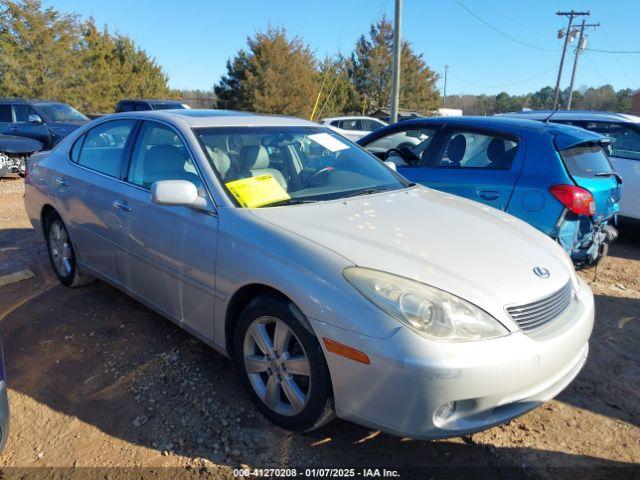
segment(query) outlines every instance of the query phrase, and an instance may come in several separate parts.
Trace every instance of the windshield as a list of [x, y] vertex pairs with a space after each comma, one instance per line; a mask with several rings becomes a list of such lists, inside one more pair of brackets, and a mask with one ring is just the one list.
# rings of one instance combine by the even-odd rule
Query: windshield
[[212, 166], [226, 187], [229, 195], [241, 206], [249, 208], [335, 199], [386, 190], [406, 188], [410, 184], [378, 160], [360, 148], [329, 129], [320, 127], [234, 127], [230, 128], [206, 128], [194, 129]]
[[605, 153], [602, 147], [598, 145], [591, 145], [589, 146], [580, 146], [565, 150], [560, 152], [562, 158], [570, 174], [573, 176], [585, 178], [593, 178], [605, 174], [611, 174], [613, 170]]
[[45, 117], [47, 121], [52, 122], [86, 121], [90, 120], [85, 116], [72, 107], [66, 104], [38, 104], [37, 107]]

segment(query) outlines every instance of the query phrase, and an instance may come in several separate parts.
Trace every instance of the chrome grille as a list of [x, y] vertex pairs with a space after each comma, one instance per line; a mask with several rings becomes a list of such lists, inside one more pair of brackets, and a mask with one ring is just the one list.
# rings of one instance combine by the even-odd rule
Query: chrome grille
[[568, 282], [564, 287], [549, 296], [531, 303], [520, 305], [507, 307], [506, 310], [509, 315], [518, 325], [524, 331], [530, 331], [540, 327], [560, 315], [569, 305], [571, 301], [573, 292], [571, 282]]

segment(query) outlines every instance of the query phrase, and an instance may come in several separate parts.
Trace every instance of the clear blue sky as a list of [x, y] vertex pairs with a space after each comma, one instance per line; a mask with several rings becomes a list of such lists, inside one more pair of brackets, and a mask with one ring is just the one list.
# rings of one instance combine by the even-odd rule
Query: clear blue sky
[[[336, 52], [350, 54], [360, 34], [368, 31], [370, 23], [386, 15], [393, 19], [394, 0], [183, 0], [178, 2], [174, 0], [44, 0], [44, 4], [66, 12], [76, 12], [84, 17], [93, 16], [98, 24], [130, 36], [162, 65], [170, 80], [170, 87], [190, 89], [210, 89], [225, 71], [226, 60], [246, 45], [246, 37], [271, 26], [284, 27], [291, 35], [300, 35], [319, 57]], [[554, 85], [560, 54], [561, 43], [556, 37], [557, 30], [566, 25], [566, 19], [553, 14], [557, 10], [591, 10], [589, 22], [603, 25], [590, 34], [588, 47], [606, 50], [640, 51], [640, 39], [637, 28], [640, 17], [640, 0], [459, 0], [466, 6], [493, 26], [520, 41], [549, 51], [539, 50], [518, 44], [493, 31], [452, 0], [403, 0], [403, 36], [436, 72], [443, 73], [445, 64], [450, 64], [447, 93], [497, 93], [504, 90], [512, 94], [534, 91], [545, 85]], [[614, 54], [586, 52], [581, 58], [575, 87], [611, 84], [616, 88], [640, 88], [640, 54]], [[563, 75], [563, 86], [568, 86], [573, 58], [572, 48]]]

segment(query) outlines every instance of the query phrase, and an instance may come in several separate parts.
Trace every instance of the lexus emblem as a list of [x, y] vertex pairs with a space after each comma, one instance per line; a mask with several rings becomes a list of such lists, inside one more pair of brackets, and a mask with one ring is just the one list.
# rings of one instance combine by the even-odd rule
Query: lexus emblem
[[551, 275], [550, 274], [549, 270], [543, 267], [538, 266], [534, 267], [533, 271], [538, 277], [543, 278], [547, 278]]

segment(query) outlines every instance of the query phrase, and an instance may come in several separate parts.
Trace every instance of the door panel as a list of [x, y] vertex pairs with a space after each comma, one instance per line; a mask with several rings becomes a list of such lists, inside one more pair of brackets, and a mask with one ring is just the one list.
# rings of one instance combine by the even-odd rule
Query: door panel
[[127, 174], [127, 189], [120, 197], [113, 199], [121, 205], [118, 213], [125, 227], [126, 236], [123, 251], [119, 253], [118, 261], [123, 285], [134, 293], [142, 297], [170, 317], [212, 340], [214, 329], [215, 267], [218, 220], [216, 216], [185, 207], [157, 205], [151, 202], [149, 188], [154, 182], [162, 180], [186, 180], [194, 183], [204, 197], [208, 197], [195, 164], [191, 158], [181, 138], [173, 129], [155, 122], [144, 122], [139, 132]]
[[640, 159], [623, 158], [612, 156], [609, 158], [615, 171], [623, 178], [622, 192], [619, 215], [639, 219], [640, 219]]
[[213, 338], [214, 314], [215, 258], [217, 242], [217, 217], [185, 207], [160, 206], [152, 203], [148, 191], [130, 185], [120, 200], [126, 204], [129, 210], [122, 210], [118, 212], [126, 231], [125, 248], [119, 252], [118, 263], [121, 267], [121, 281], [125, 287], [146, 300], [175, 320], [184, 323], [208, 338]]
[[[129, 140], [136, 123], [132, 120], [114, 120], [97, 125], [77, 140], [72, 149], [71, 162], [60, 162], [61, 170], [53, 174], [51, 187], [56, 194], [63, 219], [70, 225], [72, 238], [78, 251], [80, 262], [113, 281], [119, 281], [119, 272], [117, 262], [117, 251], [123, 244], [123, 224], [113, 203], [119, 192], [126, 185], [118, 179], [129, 145]], [[95, 161], [96, 152], [101, 152], [100, 161]], [[64, 154], [60, 151], [55, 154]]]

